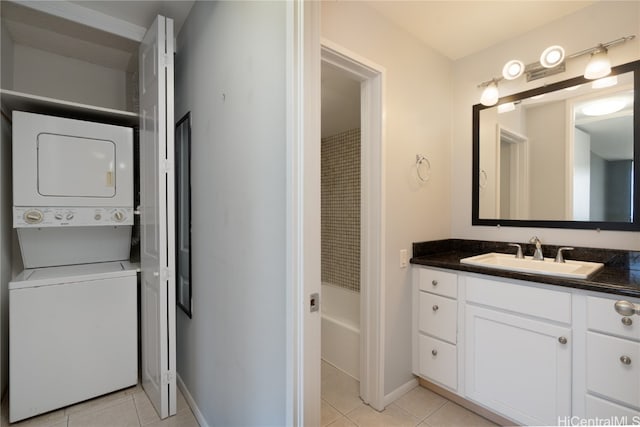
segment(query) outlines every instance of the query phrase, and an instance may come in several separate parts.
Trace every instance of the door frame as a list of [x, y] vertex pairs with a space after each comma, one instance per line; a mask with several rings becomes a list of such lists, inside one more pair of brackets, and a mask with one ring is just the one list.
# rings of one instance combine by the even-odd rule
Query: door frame
[[314, 293], [320, 293], [321, 284], [320, 263], [320, 160], [321, 60], [329, 61], [359, 78], [361, 82], [361, 180], [362, 206], [367, 207], [361, 211], [361, 281], [367, 284], [361, 298], [361, 398], [376, 410], [384, 410], [385, 286], [385, 266], [383, 261], [385, 250], [385, 166], [384, 88], [386, 72], [384, 68], [328, 40], [320, 40], [320, 2], [295, 0], [287, 3], [287, 195], [287, 280], [286, 287], [287, 309], [287, 349], [286, 356], [287, 376], [286, 424], [293, 426], [316, 425], [320, 423], [321, 392], [320, 311], [310, 311], [310, 299]]
[[383, 133], [383, 94], [384, 68], [327, 39], [321, 39], [321, 62], [328, 63], [343, 70], [352, 78], [361, 82], [361, 205], [360, 284], [360, 396], [364, 402], [378, 410], [384, 410], [384, 327], [385, 315], [384, 292], [385, 265], [383, 261], [385, 236], [384, 229], [384, 179], [385, 175]]

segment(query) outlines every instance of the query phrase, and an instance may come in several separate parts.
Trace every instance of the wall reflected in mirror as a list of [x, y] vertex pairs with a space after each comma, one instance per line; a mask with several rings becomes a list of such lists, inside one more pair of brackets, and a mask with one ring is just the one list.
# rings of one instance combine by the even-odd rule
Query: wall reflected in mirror
[[478, 147], [476, 171], [478, 175], [474, 180], [474, 191], [478, 191], [476, 212], [478, 219], [530, 221], [570, 221], [634, 223], [634, 72], [630, 71], [597, 81], [573, 80], [581, 83], [546, 92], [540, 89], [538, 95], [521, 98], [490, 108], [478, 108], [476, 143]]

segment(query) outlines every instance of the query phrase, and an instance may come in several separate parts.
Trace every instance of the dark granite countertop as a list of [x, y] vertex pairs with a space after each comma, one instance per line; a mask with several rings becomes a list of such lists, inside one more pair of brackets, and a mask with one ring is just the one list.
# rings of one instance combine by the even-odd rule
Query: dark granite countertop
[[[515, 253], [515, 248], [508, 246], [508, 242], [500, 242], [454, 239], [413, 243], [413, 256], [411, 260], [412, 264], [421, 265], [482, 274], [554, 285], [640, 298], [640, 252], [609, 249], [585, 248], [577, 247], [572, 251], [564, 252], [566, 260], [574, 259], [584, 261], [600, 262], [605, 264], [604, 268], [587, 279], [577, 279], [508, 271], [474, 266], [460, 263], [460, 259], [489, 252]], [[554, 258], [559, 246], [549, 245], [543, 245], [543, 256]], [[524, 254], [529, 255], [533, 253], [534, 245], [521, 243]]]

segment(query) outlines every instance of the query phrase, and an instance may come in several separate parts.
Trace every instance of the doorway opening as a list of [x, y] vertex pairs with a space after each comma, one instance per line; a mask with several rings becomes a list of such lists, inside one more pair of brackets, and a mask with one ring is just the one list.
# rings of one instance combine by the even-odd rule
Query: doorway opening
[[[384, 351], [384, 264], [381, 259], [384, 249], [383, 135], [382, 108], [383, 68], [341, 47], [324, 40], [321, 49], [322, 71], [322, 99], [329, 96], [338, 97], [347, 108], [340, 112], [322, 109], [323, 147], [322, 171], [325, 175], [325, 158], [336, 157], [340, 167], [329, 163], [329, 169], [334, 169], [333, 176], [322, 176], [323, 208], [328, 207], [330, 211], [323, 214], [322, 235], [322, 279], [323, 283], [322, 356], [328, 363], [323, 362], [323, 368], [327, 369], [331, 363], [356, 382], [354, 387], [361, 400], [378, 410], [384, 410]], [[341, 249], [333, 249], [329, 234], [332, 224], [329, 220], [338, 221], [338, 236], [334, 238], [345, 243]], [[332, 198], [348, 200], [344, 206], [334, 204]], [[344, 313], [339, 322], [335, 321], [335, 313]], [[342, 186], [335, 186], [337, 177], [342, 181]], [[326, 123], [328, 114], [335, 117]], [[335, 187], [329, 192], [325, 185]], [[328, 77], [337, 81], [330, 84]], [[337, 210], [340, 215], [330, 215]]]
[[345, 415], [360, 404], [359, 391], [360, 369], [360, 270], [361, 156], [360, 81], [352, 77], [351, 73], [327, 62], [321, 63], [321, 269], [322, 312], [321, 317], [321, 396], [324, 402]]

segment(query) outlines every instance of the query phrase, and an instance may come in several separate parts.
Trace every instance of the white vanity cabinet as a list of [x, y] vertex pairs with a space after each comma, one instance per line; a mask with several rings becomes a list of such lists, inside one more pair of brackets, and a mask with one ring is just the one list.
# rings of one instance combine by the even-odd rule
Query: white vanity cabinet
[[585, 370], [586, 378], [585, 411], [587, 418], [625, 418], [628, 424], [640, 423], [640, 316], [623, 316], [617, 313], [614, 308], [615, 302], [624, 298], [615, 299], [602, 297], [590, 296], [586, 298], [587, 327], [586, 334]]
[[428, 379], [440, 385], [455, 391], [457, 387], [457, 311], [458, 307], [457, 298], [457, 274], [433, 269], [420, 268], [417, 272], [414, 282], [415, 295], [414, 304], [414, 354], [413, 369], [415, 374]]
[[640, 315], [622, 316], [614, 310], [615, 301], [626, 300], [638, 304], [640, 300], [578, 289], [422, 266], [413, 266], [413, 370], [416, 375], [500, 416], [521, 425], [567, 425], [578, 422], [640, 423]]
[[571, 295], [567, 293], [468, 276], [461, 279], [466, 292], [465, 317], [465, 396], [524, 425], [556, 425], [559, 419], [571, 415], [571, 326]]

